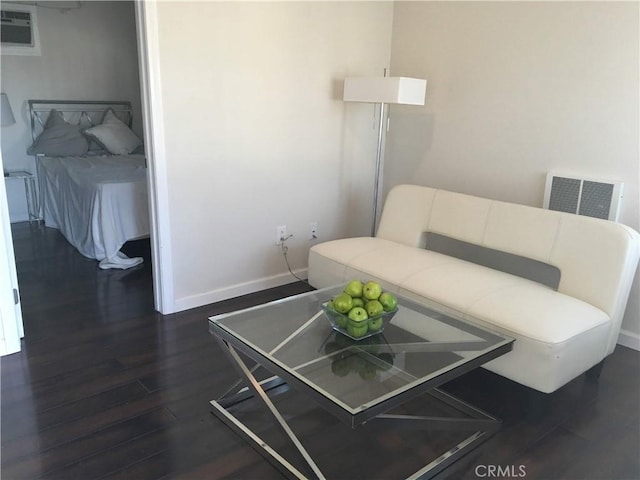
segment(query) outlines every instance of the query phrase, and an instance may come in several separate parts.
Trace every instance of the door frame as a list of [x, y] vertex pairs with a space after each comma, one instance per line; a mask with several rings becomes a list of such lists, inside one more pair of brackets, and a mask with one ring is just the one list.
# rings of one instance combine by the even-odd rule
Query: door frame
[[[21, 306], [17, 273], [8, 208], [8, 201], [6, 193], [5, 180], [0, 186], [0, 287], [0, 357], [21, 351], [21, 339], [24, 335]], [[0, 151], [0, 166], [3, 166], [2, 155]]]
[[160, 66], [160, 52], [158, 30], [157, 3], [152, 1], [135, 2], [135, 7], [143, 125], [148, 172], [148, 190], [150, 217], [154, 291], [154, 304], [157, 311], [164, 314], [174, 313], [175, 309], [169, 204], [166, 150], [164, 141], [165, 137]]

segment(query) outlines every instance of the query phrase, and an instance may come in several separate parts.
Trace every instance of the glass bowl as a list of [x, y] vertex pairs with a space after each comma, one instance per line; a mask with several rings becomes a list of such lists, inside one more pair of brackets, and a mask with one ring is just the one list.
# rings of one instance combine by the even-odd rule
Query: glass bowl
[[[398, 308], [369, 318], [361, 322], [355, 322], [349, 318], [346, 314], [339, 313], [334, 310], [327, 307], [328, 302], [321, 305], [322, 310], [329, 321], [334, 330], [356, 341], [362, 340], [383, 332], [385, 327], [398, 310]], [[363, 328], [366, 324], [366, 330]]]

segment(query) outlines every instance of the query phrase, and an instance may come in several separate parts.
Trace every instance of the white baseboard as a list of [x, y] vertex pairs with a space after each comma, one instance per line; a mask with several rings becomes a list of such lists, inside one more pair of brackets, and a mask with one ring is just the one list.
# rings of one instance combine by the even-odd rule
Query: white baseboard
[[621, 330], [618, 339], [617, 343], [621, 345], [635, 350], [640, 351], [640, 335], [626, 330]]
[[[179, 299], [174, 302], [175, 312], [179, 312], [185, 310], [202, 306], [247, 294], [287, 284], [297, 282], [296, 278], [288, 272], [251, 281], [233, 285], [221, 288], [200, 294]], [[295, 275], [301, 278], [307, 278], [307, 268], [294, 270]]]

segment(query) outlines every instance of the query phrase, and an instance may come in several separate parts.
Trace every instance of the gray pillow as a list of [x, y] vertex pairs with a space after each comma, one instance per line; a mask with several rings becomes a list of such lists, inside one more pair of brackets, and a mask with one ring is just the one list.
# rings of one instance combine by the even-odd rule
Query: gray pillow
[[70, 156], [79, 156], [87, 153], [89, 145], [87, 139], [83, 136], [79, 126], [70, 124], [65, 121], [61, 113], [55, 110], [51, 110], [44, 126], [44, 129], [31, 146], [27, 149], [27, 154], [31, 155], [42, 154], [49, 157]]

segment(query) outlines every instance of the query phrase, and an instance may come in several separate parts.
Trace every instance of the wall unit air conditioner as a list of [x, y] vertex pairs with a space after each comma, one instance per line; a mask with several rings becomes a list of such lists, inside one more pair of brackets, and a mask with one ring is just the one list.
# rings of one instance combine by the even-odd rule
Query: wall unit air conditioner
[[623, 194], [623, 182], [603, 179], [579, 177], [552, 172], [548, 172], [546, 183], [543, 208], [616, 221], [618, 220], [621, 201]]
[[11, 5], [9, 6], [3, 6], [0, 12], [1, 27], [0, 28], [0, 37], [1, 53], [5, 55], [40, 55], [40, 45], [37, 25], [36, 10], [35, 6], [25, 5]]

